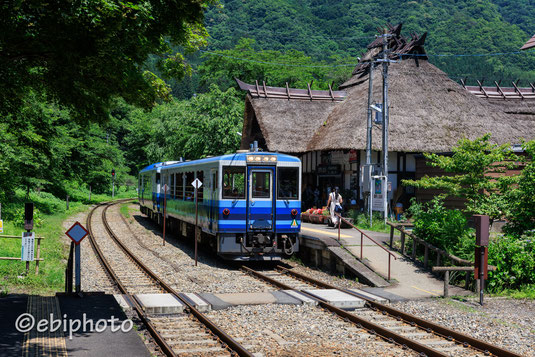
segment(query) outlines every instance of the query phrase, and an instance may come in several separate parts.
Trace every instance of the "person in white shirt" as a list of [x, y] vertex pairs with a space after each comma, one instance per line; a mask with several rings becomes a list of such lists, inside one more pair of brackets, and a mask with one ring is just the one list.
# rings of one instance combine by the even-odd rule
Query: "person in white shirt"
[[336, 227], [338, 224], [338, 220], [339, 220], [338, 216], [335, 215], [337, 212], [340, 216], [342, 211], [342, 206], [341, 206], [343, 201], [342, 197], [339, 193], [339, 188], [335, 187], [329, 195], [327, 206], [329, 210], [331, 217], [331, 221]]

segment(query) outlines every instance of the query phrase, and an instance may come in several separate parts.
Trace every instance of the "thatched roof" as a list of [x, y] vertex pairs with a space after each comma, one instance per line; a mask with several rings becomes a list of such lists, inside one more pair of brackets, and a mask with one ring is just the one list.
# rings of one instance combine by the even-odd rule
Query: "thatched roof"
[[[492, 140], [497, 143], [520, 143], [520, 138], [535, 139], [535, 126], [532, 120], [518, 120], [491, 106], [484, 100], [476, 97], [465, 90], [458, 84], [447, 77], [445, 73], [425, 60], [408, 59], [398, 63], [391, 64], [389, 68], [389, 151], [412, 152], [448, 152], [456, 145], [458, 140], [463, 137], [474, 139], [488, 132], [492, 133]], [[306, 148], [312, 150], [366, 149], [366, 126], [368, 90], [368, 82], [367, 77], [364, 81], [347, 89], [348, 96], [345, 101], [337, 105], [329, 115], [327, 122], [319, 128]], [[381, 70], [375, 70], [373, 98], [377, 103], [382, 101], [382, 81]], [[373, 150], [381, 150], [381, 129], [379, 125], [374, 125], [373, 134]]]
[[535, 35], [527, 41], [521, 48], [521, 50], [526, 50], [535, 47]]
[[246, 98], [246, 106], [241, 148], [248, 149], [250, 143], [254, 140], [259, 140], [261, 146], [265, 143], [265, 149], [272, 151], [277, 151], [289, 153], [296, 153], [305, 152], [307, 144], [315, 132], [327, 119], [328, 115], [338, 102], [334, 101], [322, 100], [280, 99], [276, 98], [252, 97], [249, 93]]

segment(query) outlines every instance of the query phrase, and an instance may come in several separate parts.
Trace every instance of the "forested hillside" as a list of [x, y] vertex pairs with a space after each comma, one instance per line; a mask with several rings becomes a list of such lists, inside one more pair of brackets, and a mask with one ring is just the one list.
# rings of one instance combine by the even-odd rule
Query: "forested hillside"
[[[355, 57], [360, 55], [378, 32], [377, 28], [389, 24], [403, 23], [403, 33], [408, 36], [412, 31], [420, 34], [427, 32], [426, 48], [430, 55], [430, 60], [453, 77], [470, 77], [500, 79], [512, 78], [533, 79], [535, 72], [535, 55], [526, 53], [492, 56], [480, 56], [468, 57], [464, 55], [516, 52], [535, 32], [535, 2], [528, 0], [513, 1], [507, 0], [429, 0], [407, 1], [372, 0], [259, 0], [253, 1], [221, 0], [222, 8], [212, 8], [207, 12], [206, 25], [210, 34], [209, 49], [231, 49], [242, 37], [255, 38], [257, 49], [283, 51], [296, 50], [301, 51], [317, 60], [333, 60], [332, 56]], [[463, 55], [443, 57], [438, 55]]]

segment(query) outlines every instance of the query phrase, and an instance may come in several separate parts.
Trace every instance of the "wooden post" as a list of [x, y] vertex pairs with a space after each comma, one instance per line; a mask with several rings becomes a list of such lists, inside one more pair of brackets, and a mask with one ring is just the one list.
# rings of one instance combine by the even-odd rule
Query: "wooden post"
[[437, 252], [436, 266], [440, 266], [441, 260], [441, 256], [440, 252]]
[[447, 298], [449, 295], [449, 272], [447, 269], [444, 274], [444, 298]]
[[66, 198], [66, 210], [69, 210], [69, 195], [67, 195]]
[[67, 266], [66, 273], [65, 292], [68, 293], [72, 293], [73, 289], [73, 263], [74, 247], [75, 243], [71, 242], [68, 261]]
[[75, 289], [76, 293], [80, 294], [81, 292], [81, 249], [80, 244], [75, 244]]
[[405, 233], [403, 232], [401, 232], [401, 254], [404, 255], [405, 253]]
[[412, 259], [415, 259], [416, 255], [416, 241], [413, 237], [412, 244], [412, 248], [411, 255]]
[[471, 275], [469, 271], [467, 271], [465, 277], [465, 289], [468, 290], [469, 288], [469, 279]]
[[39, 237], [37, 237], [37, 252], [36, 267], [35, 274], [38, 275], [39, 271], [39, 266], [40, 250], [40, 246], [41, 238]]
[[427, 267], [428, 266], [428, 262], [429, 248], [427, 244], [425, 245], [424, 258], [424, 267]]
[[393, 244], [394, 228], [394, 226], [391, 226], [390, 233], [390, 248], [392, 248]]
[[363, 256], [363, 232], [361, 232], [361, 236], [360, 249], [360, 258], [362, 262]]

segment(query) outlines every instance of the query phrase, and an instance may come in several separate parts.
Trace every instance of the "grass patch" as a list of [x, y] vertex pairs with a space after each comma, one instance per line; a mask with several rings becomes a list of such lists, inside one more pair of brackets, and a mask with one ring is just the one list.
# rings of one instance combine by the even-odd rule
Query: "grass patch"
[[130, 212], [131, 211], [129, 207], [130, 203], [120, 204], [120, 213], [127, 219], [131, 217]]
[[354, 225], [358, 228], [363, 230], [367, 230], [376, 232], [389, 233], [390, 231], [390, 226], [386, 225], [384, 221], [383, 215], [379, 212], [374, 212], [372, 216], [372, 224], [370, 224], [369, 214], [361, 212], [350, 210], [347, 216], [353, 218], [354, 221]]
[[[11, 217], [2, 215], [4, 220], [4, 235], [12, 235], [21, 236], [24, 230], [21, 224], [23, 219], [19, 216], [24, 214], [24, 201], [34, 202], [35, 206], [39, 211], [40, 224], [34, 219], [35, 226], [33, 231], [36, 237], [42, 235], [40, 257], [44, 259], [39, 266], [39, 274], [35, 275], [35, 262], [30, 262], [29, 274], [26, 274], [26, 263], [15, 260], [0, 260], [0, 295], [5, 295], [9, 293], [24, 293], [29, 294], [52, 295], [56, 292], [64, 290], [64, 276], [69, 250], [69, 244], [65, 238], [65, 230], [62, 224], [68, 217], [79, 213], [88, 210], [89, 206], [77, 201], [70, 201], [68, 210], [66, 210], [66, 202], [42, 191], [39, 195], [31, 192], [29, 201], [20, 196], [21, 192], [17, 192], [15, 197], [9, 202], [3, 202], [3, 212], [5, 206], [14, 207]], [[21, 239], [0, 238], [0, 257], [20, 257], [21, 251]], [[110, 196], [101, 195], [92, 195], [92, 202], [112, 200]], [[115, 199], [123, 196], [128, 197], [132, 195], [132, 191], [120, 196], [116, 195]], [[37, 239], [35, 245], [35, 256], [37, 252]]]
[[492, 295], [490, 296], [497, 296], [506, 297], [514, 299], [527, 299], [534, 300], [535, 298], [535, 285], [532, 284], [530, 285], [523, 286], [519, 289], [507, 289], [500, 292], [490, 294]]

